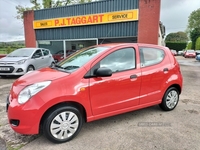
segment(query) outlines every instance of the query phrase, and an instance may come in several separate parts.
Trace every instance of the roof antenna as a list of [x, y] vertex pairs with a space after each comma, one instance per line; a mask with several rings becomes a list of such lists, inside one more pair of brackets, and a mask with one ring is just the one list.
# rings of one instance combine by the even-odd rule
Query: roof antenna
[[102, 43], [104, 42], [106, 37], [109, 35], [112, 30], [112, 27], [109, 32], [108, 32], [106, 36], [102, 41], [100, 44], [104, 44]]

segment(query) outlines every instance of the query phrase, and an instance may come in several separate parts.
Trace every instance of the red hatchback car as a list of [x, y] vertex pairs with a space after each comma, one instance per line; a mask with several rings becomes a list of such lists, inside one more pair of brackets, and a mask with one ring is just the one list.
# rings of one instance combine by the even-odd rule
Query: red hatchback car
[[56, 143], [60, 143], [68, 141], [75, 137], [79, 132], [82, 126], [83, 122], [88, 122], [107, 117], [135, 110], [140, 109], [158, 104], [163, 110], [168, 111], [172, 110], [177, 106], [182, 88], [182, 77], [179, 65], [169, 49], [161, 46], [155, 45], [132, 43], [123, 43], [119, 44], [104, 44], [94, 46], [78, 51], [51, 68], [46, 68], [28, 73], [16, 80], [13, 84], [7, 100], [7, 111], [9, 122], [13, 130], [22, 134], [37, 134], [41, 132], [51, 141]]
[[187, 58], [195, 58], [196, 56], [196, 52], [193, 50], [186, 50], [184, 54], [184, 57]]

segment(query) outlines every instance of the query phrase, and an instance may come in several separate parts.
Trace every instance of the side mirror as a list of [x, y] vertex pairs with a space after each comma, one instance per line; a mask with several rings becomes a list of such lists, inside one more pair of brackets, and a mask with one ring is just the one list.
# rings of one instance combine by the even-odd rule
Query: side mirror
[[112, 70], [108, 68], [104, 67], [100, 68], [98, 68], [95, 72], [94, 74], [98, 77], [107, 77], [112, 76]]
[[33, 55], [32, 57], [33, 59], [38, 58], [40, 58], [40, 55]]

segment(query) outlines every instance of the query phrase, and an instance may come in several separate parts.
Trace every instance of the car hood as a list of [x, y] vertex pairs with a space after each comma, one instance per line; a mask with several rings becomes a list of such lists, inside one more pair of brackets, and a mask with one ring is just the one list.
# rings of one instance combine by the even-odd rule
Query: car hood
[[13, 83], [16, 85], [29, 85], [40, 82], [47, 81], [52, 81], [62, 77], [67, 76], [70, 74], [68, 73], [59, 71], [54, 69], [48, 68], [42, 68], [44, 69], [37, 70], [30, 72], [27, 73], [15, 81], [17, 82]]
[[16, 62], [24, 59], [28, 59], [30, 57], [4, 57], [0, 59], [0, 61], [7, 62]]

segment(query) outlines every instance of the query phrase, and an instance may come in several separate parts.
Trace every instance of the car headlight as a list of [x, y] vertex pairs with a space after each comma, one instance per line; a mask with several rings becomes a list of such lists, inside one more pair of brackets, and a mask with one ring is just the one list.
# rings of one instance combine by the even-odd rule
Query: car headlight
[[50, 85], [51, 81], [43, 81], [45, 82], [41, 82], [30, 85], [23, 89], [19, 94], [18, 98], [18, 102], [19, 104], [23, 104], [27, 102], [30, 98], [39, 92], [44, 89], [48, 86]]
[[22, 59], [24, 60], [17, 61], [16, 64], [20, 65], [21, 64], [25, 63], [27, 59]]

